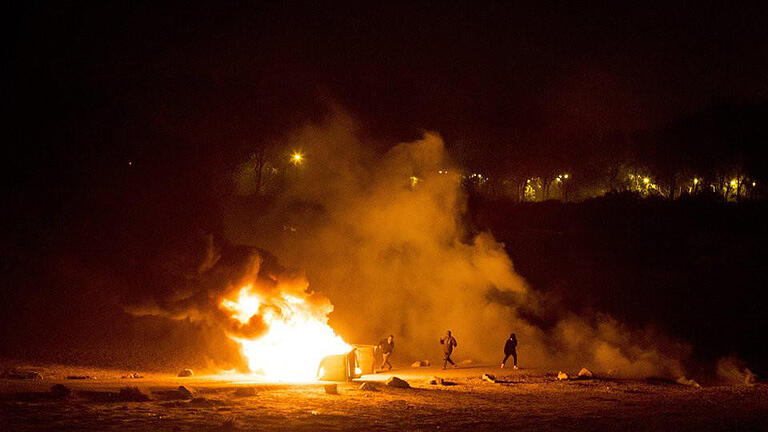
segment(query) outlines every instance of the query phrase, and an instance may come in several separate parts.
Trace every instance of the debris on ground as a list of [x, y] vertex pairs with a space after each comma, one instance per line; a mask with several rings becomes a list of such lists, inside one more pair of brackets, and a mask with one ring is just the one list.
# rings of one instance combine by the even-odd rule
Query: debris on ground
[[194, 375], [194, 372], [190, 369], [185, 369], [187, 368], [183, 369], [176, 375], [179, 377], [190, 377]]
[[0, 378], [7, 379], [33, 379], [31, 380], [43, 379], [43, 376], [39, 373], [35, 371], [12, 368], [11, 369], [7, 369], [0, 373]]
[[379, 390], [377, 385], [371, 382], [363, 382], [360, 387], [360, 390], [367, 391], [377, 391]]
[[593, 373], [589, 370], [585, 368], [582, 368], [578, 373], [577, 375], [579, 379], [589, 379], [594, 377]]
[[443, 385], [444, 381], [443, 378], [435, 376], [429, 382], [430, 385]]
[[325, 393], [334, 395], [338, 394], [338, 391], [337, 384], [327, 384], [324, 386], [325, 392]]
[[84, 391], [78, 392], [78, 395], [91, 400], [99, 402], [144, 402], [150, 400], [148, 396], [140, 391], [137, 387], [125, 387], [116, 392], [92, 391]]
[[63, 398], [69, 397], [72, 393], [71, 389], [61, 384], [56, 384], [51, 387], [50, 392], [53, 397], [58, 399]]
[[179, 386], [176, 390], [160, 391], [155, 391], [151, 392], [159, 399], [166, 400], [187, 400], [192, 398], [192, 392], [183, 386]]
[[130, 401], [139, 402], [148, 401], [149, 397], [145, 394], [140, 391], [137, 387], [125, 387], [121, 388], [118, 394], [118, 399], [121, 401]]
[[559, 371], [557, 375], [557, 379], [560, 380], [568, 380], [569, 378], [568, 374], [562, 371]]
[[198, 397], [190, 400], [189, 405], [197, 407], [212, 407], [217, 405], [221, 405], [221, 402], [217, 400], [209, 399], [202, 397]]
[[415, 368], [422, 367], [429, 367], [431, 364], [429, 360], [423, 360], [421, 361], [416, 361], [411, 364], [411, 366]]
[[429, 382], [430, 385], [451, 386], [457, 385], [457, 383], [455, 382], [446, 380], [440, 377], [434, 376]]
[[689, 379], [683, 376], [682, 376], [676, 380], [677, 383], [682, 385], [691, 386], [696, 388], [700, 388], [701, 387], [695, 380]]
[[397, 377], [392, 376], [384, 383], [389, 387], [402, 388], [406, 389], [411, 387], [410, 386], [406, 381], [401, 379]]
[[493, 383], [496, 383], [496, 377], [493, 375], [487, 374], [483, 374], [482, 378], [485, 382], [486, 381]]
[[137, 372], [135, 373], [130, 373], [121, 377], [123, 379], [140, 379], [144, 377]]
[[87, 380], [94, 379], [96, 378], [88, 375], [69, 375], [65, 377], [67, 378], [65, 379], [72, 380]]
[[256, 396], [258, 395], [255, 388], [251, 387], [241, 387], [236, 389], [233, 393], [234, 396], [239, 397], [249, 397]]

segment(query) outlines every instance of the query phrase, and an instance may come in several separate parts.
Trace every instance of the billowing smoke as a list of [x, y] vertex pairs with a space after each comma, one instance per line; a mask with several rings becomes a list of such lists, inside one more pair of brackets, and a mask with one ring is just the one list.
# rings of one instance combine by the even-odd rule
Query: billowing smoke
[[328, 296], [335, 307], [330, 323], [350, 343], [373, 343], [385, 334], [395, 334], [400, 360], [439, 359], [438, 338], [449, 328], [459, 340], [457, 360], [500, 361], [502, 344], [511, 331], [517, 334], [522, 365], [531, 367], [574, 368], [583, 366], [619, 376], [682, 375], [679, 358], [686, 349], [646, 330], [629, 330], [608, 316], [583, 317], [560, 312], [555, 299], [542, 299], [516, 272], [503, 246], [489, 232], [469, 233], [463, 221], [466, 205], [461, 186], [461, 173], [448, 159], [440, 136], [427, 131], [421, 139], [395, 145], [383, 153], [362, 141], [357, 123], [339, 109], [323, 121], [305, 126], [290, 134], [275, 146], [302, 152], [303, 163], [283, 166], [281, 193], [259, 198], [259, 187], [249, 187], [241, 171], [236, 172], [239, 191], [253, 191], [250, 201], [240, 198], [225, 209], [228, 243], [257, 245], [268, 249], [289, 267], [305, 269], [312, 288]]

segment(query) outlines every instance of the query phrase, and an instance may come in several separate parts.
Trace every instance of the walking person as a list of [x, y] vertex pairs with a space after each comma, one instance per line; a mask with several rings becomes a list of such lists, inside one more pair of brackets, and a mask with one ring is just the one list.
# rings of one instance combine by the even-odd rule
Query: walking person
[[394, 347], [394, 337], [391, 333], [390, 335], [380, 341], [378, 345], [379, 350], [381, 351], [383, 360], [379, 368], [381, 370], [383, 370], [386, 365], [388, 370], [392, 370], [392, 366], [389, 362], [389, 359], [393, 351]]
[[457, 345], [457, 341], [452, 335], [450, 330], [448, 330], [445, 336], [439, 340], [443, 347], [444, 361], [443, 365], [443, 369], [446, 369], [448, 362], [455, 368], [458, 366], [452, 361], [451, 356], [454, 349]]
[[514, 361], [513, 367], [514, 371], [518, 369], [517, 362], [517, 354], [516, 349], [518, 342], [515, 333], [511, 333], [509, 338], [505, 341], [504, 352], [505, 356], [501, 364], [501, 368], [505, 367], [506, 362], [511, 355]]

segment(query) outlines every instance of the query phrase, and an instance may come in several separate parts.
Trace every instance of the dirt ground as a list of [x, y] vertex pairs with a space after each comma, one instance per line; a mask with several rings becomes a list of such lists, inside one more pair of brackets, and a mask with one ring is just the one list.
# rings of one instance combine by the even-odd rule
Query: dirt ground
[[[626, 380], [600, 379], [557, 381], [556, 372], [529, 369], [516, 371], [491, 367], [475, 366], [445, 371], [434, 368], [399, 368], [390, 373], [365, 376], [362, 381], [374, 381], [375, 391], [360, 390], [361, 382], [338, 383], [338, 394], [327, 394], [323, 383], [297, 384], [260, 383], [237, 377], [205, 377], [180, 378], [164, 375], [147, 375], [138, 379], [121, 377], [119, 372], [92, 369], [58, 368], [38, 368], [44, 379], [0, 379], [0, 431], [47, 430], [145, 430], [160, 431], [239, 430], [289, 430], [293, 431], [374, 430], [422, 431], [469, 430], [530, 430], [693, 431], [768, 430], [768, 385], [703, 387], [699, 388], [658, 380]], [[413, 388], [405, 389], [387, 387], [382, 383], [392, 375], [405, 379]], [[54, 384], [62, 384], [72, 391], [67, 395], [51, 393]], [[149, 400], [133, 401], [144, 397], [140, 394], [118, 391], [129, 386], [138, 388]], [[428, 382], [436, 375], [446, 380], [448, 385], [433, 385]], [[497, 383], [485, 381], [481, 378], [485, 372], [496, 376]], [[67, 379], [67, 375], [88, 375], [93, 379]], [[191, 393], [177, 390], [182, 385]]]

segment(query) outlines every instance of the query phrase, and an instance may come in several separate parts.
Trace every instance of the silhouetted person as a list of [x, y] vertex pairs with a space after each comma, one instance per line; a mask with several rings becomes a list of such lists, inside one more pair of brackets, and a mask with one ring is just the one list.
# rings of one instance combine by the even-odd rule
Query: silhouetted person
[[358, 376], [357, 371], [358, 366], [357, 359], [357, 348], [355, 347], [346, 355], [347, 367], [347, 381], [351, 381]]
[[383, 370], [386, 365], [390, 371], [393, 368], [389, 362], [389, 358], [393, 352], [394, 346], [394, 338], [391, 334], [384, 339], [379, 342], [378, 347], [381, 351], [383, 359], [379, 369]]
[[513, 369], [518, 370], [517, 361], [517, 355], [516, 351], [517, 343], [516, 335], [513, 333], [511, 333], [509, 338], [506, 341], [504, 348], [504, 352], [505, 356], [501, 364], [501, 368], [505, 368], [505, 364], [509, 357], [512, 356], [514, 361]]
[[451, 334], [451, 330], [447, 330], [446, 336], [440, 339], [440, 342], [443, 346], [444, 360], [443, 369], [446, 369], [447, 364], [450, 363], [453, 367], [457, 367], [450, 357], [454, 348], [458, 345], [456, 340]]

